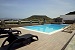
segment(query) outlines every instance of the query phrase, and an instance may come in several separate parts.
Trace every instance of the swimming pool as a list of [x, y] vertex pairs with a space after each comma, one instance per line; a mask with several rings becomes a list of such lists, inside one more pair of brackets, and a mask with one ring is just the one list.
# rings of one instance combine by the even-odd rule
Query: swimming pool
[[68, 25], [66, 24], [43, 24], [45, 25], [40, 25], [30, 26], [26, 26], [22, 27], [25, 28], [29, 30], [33, 30], [38, 32], [49, 33], [59, 30], [65, 27], [66, 26]]

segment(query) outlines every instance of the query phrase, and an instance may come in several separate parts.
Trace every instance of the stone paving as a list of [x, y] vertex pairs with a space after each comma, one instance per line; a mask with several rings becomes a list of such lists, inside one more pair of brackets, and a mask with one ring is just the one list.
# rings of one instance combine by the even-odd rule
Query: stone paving
[[65, 49], [66, 50], [75, 50], [75, 35], [70, 42]]

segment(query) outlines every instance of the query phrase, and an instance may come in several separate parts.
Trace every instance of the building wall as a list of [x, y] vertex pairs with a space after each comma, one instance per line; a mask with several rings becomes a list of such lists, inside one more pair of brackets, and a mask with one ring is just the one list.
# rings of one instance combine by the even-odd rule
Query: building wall
[[75, 20], [75, 15], [60, 15], [60, 18], [63, 18], [63, 20]]

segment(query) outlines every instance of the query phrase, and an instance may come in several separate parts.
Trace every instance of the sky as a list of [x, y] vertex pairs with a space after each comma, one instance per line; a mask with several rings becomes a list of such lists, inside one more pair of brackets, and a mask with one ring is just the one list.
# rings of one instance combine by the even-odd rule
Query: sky
[[0, 0], [0, 18], [11, 18], [9, 17], [14, 18], [25, 18], [29, 17], [33, 15], [45, 15], [51, 18], [55, 18], [60, 16], [61, 15], [65, 15], [65, 14], [70, 12], [75, 11], [75, 0]]

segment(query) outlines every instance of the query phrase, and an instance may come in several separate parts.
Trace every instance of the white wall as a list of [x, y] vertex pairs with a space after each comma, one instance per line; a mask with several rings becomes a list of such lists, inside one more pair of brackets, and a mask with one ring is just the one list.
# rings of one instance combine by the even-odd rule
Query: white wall
[[75, 15], [60, 15], [60, 18], [63, 18], [63, 20], [75, 20]]

